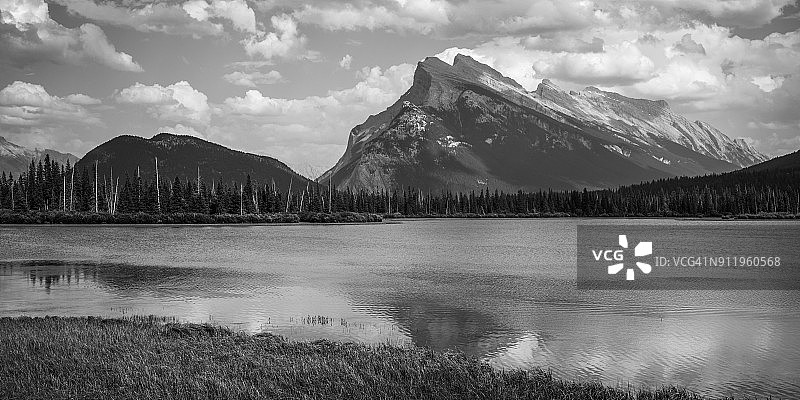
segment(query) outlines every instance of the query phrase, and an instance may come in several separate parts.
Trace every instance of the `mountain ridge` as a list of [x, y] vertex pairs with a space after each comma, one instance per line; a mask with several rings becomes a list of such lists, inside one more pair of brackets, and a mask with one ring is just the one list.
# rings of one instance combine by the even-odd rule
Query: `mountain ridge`
[[184, 180], [197, 178], [198, 170], [204, 182], [245, 183], [247, 176], [259, 184], [276, 185], [279, 190], [286, 190], [291, 182], [298, 188], [311, 181], [295, 172], [283, 162], [271, 157], [236, 150], [193, 136], [163, 132], [148, 138], [132, 135], [120, 135], [99, 145], [87, 153], [76, 165], [77, 169], [87, 168], [91, 171], [97, 163], [101, 175], [105, 171], [111, 172], [112, 166], [117, 177], [124, 174], [134, 177], [138, 174], [144, 179], [155, 179], [155, 163], [157, 157], [160, 179], [173, 179], [177, 177]]
[[[429, 57], [418, 63], [411, 88], [383, 112], [371, 116], [351, 130], [346, 150], [337, 164], [319, 179], [355, 189], [386, 189], [403, 186], [419, 186], [431, 189], [473, 190], [487, 187], [511, 190], [591, 188], [609, 187], [672, 176], [726, 172], [767, 159], [744, 142], [735, 142], [706, 123], [695, 124], [670, 111], [667, 101], [635, 99], [593, 88], [580, 92], [566, 92], [545, 79], [534, 92], [528, 92], [518, 83], [470, 57], [458, 54], [451, 65], [435, 57]], [[583, 100], [581, 96], [598, 98], [596, 106]], [[620, 118], [612, 122], [606, 113]], [[615, 108], [610, 106], [611, 102], [621, 103]]]
[[48, 156], [53, 160], [65, 165], [68, 160], [73, 165], [80, 159], [76, 156], [69, 153], [64, 153], [51, 149], [40, 149], [36, 148], [32, 149], [10, 142], [4, 137], [0, 136], [0, 171], [17, 175], [23, 173], [27, 173], [31, 160], [38, 162]]

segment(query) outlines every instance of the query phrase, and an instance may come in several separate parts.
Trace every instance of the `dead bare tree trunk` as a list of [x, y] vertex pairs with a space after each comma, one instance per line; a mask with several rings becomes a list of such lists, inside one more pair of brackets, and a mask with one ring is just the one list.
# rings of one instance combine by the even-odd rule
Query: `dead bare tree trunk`
[[303, 192], [302, 191], [300, 206], [300, 212], [304, 211], [303, 210], [304, 198], [306, 194], [308, 191], [308, 182], [306, 188]]
[[294, 177], [290, 177], [290, 181], [289, 188], [287, 194], [286, 211], [284, 212], [288, 213], [289, 211], [289, 204], [291, 197], [291, 189], [293, 178]]
[[70, 200], [70, 211], [74, 211], [74, 176], [75, 168], [73, 165], [71, 172], [71, 179]]
[[95, 213], [99, 213], [99, 207], [98, 200], [99, 202], [98, 195], [98, 161], [96, 161], [95, 170], [95, 186], [94, 190], [95, 194]]
[[156, 156], [155, 158], [155, 166], [156, 180], [157, 200], [158, 212], [161, 213], [161, 205], [160, 188], [160, 184], [158, 166], [158, 160]]

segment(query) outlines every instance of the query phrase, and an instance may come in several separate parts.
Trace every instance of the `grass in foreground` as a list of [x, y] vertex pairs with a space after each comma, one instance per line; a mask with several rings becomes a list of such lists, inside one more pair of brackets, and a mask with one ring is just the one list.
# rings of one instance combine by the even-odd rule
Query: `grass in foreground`
[[576, 383], [557, 380], [542, 370], [518, 371], [499, 371], [461, 354], [382, 345], [372, 346], [324, 341], [296, 343], [269, 334], [251, 335], [208, 325], [162, 323], [157, 319], [118, 320], [94, 318], [0, 318], [0, 399], [45, 399], [66, 398], [129, 399], [285, 398], [442, 399], [465, 398], [502, 399], [699, 399], [683, 389], [666, 388], [650, 391], [627, 391], [590, 383]]

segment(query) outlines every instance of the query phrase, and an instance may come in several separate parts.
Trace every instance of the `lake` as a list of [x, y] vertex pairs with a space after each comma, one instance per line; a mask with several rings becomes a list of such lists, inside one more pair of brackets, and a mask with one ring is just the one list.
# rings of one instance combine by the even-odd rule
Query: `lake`
[[[800, 244], [800, 223], [792, 221], [715, 221], [534, 219], [516, 220], [440, 219], [364, 225], [166, 226], [0, 226], [0, 316], [41, 315], [84, 316], [163, 315], [189, 322], [210, 322], [253, 332], [268, 331], [297, 340], [327, 339], [457, 349], [501, 368], [542, 367], [567, 380], [599, 380], [608, 385], [654, 386], [676, 384], [707, 395], [751, 395], [800, 399], [800, 291], [767, 291], [725, 290], [669, 291], [577, 290], [576, 285], [576, 230], [578, 224], [674, 224], [706, 226], [699, 245], [725, 243], [717, 228], [720, 224], [747, 232], [756, 228], [769, 229]], [[783, 249], [800, 261], [800, 248]]]

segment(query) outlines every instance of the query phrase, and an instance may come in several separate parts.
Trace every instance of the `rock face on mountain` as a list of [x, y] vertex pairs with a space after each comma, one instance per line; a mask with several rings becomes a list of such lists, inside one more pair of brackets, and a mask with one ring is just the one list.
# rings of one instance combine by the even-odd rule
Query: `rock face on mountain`
[[766, 160], [764, 156], [742, 141], [734, 141], [706, 123], [690, 121], [672, 112], [666, 102], [634, 99], [593, 88], [578, 92], [566, 92], [546, 80], [534, 92], [529, 92], [516, 82], [467, 56], [457, 55], [452, 66], [437, 58], [428, 58], [418, 64], [412, 86], [396, 103], [352, 129], [345, 152], [337, 164], [319, 179], [324, 182], [331, 180], [338, 186], [359, 189], [395, 189], [408, 185], [433, 190], [479, 190], [483, 188], [509, 190], [602, 188], [679, 175], [696, 175], [733, 170]]
[[17, 176], [22, 173], [27, 173], [31, 160], [39, 161], [49, 155], [51, 159], [65, 165], [68, 160], [73, 165], [78, 161], [78, 157], [68, 153], [63, 153], [49, 149], [30, 149], [10, 142], [0, 136], [0, 171]]
[[85, 167], [92, 172], [96, 161], [101, 175], [110, 175], [112, 166], [114, 175], [135, 177], [138, 171], [143, 179], [150, 180], [155, 178], [155, 159], [158, 159], [159, 176], [161, 180], [172, 180], [178, 177], [182, 180], [197, 178], [199, 168], [202, 181], [209, 185], [213, 182], [223, 182], [227, 184], [245, 182], [247, 175], [256, 183], [271, 185], [273, 181], [280, 190], [286, 191], [291, 179], [295, 188], [305, 187], [308, 179], [296, 173], [283, 163], [273, 158], [237, 151], [195, 137], [165, 133], [161, 133], [149, 139], [136, 136], [122, 135], [100, 145], [89, 152], [76, 164], [79, 172]]

